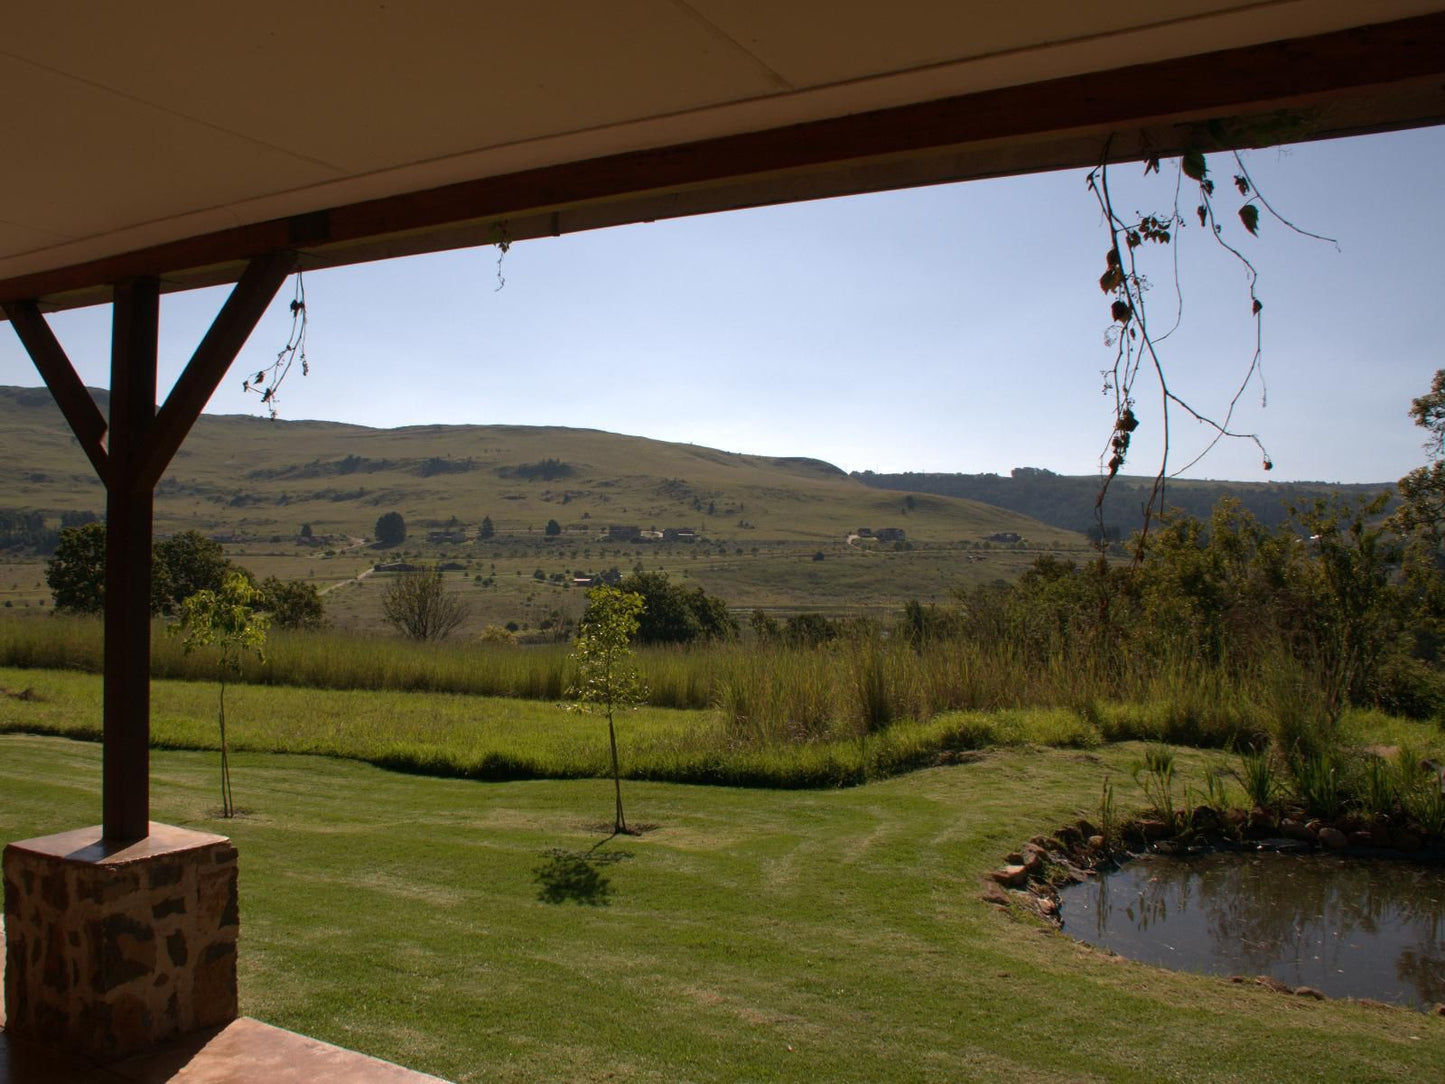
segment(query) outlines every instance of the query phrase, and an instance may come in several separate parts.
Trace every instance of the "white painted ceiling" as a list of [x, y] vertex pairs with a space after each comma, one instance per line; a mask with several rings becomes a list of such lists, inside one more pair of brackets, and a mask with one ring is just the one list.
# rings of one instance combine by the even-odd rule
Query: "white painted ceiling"
[[935, 0], [249, 0], [146, 0], [127, 4], [49, 0], [6, 5], [0, 32], [0, 281], [239, 225], [477, 178], [1065, 76], [1409, 17], [1445, 9], [1443, 0], [1115, 0], [1110, 5], [1050, 0], [989, 3]]

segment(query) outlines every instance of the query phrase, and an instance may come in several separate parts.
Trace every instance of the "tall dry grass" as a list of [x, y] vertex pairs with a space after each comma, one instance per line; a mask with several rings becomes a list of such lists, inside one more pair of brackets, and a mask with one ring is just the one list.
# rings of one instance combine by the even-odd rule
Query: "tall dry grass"
[[[951, 713], [1064, 710], [1100, 740], [1142, 739], [1200, 746], [1247, 746], [1275, 737], [1283, 747], [1311, 753], [1327, 743], [1334, 724], [1323, 711], [1318, 684], [1308, 668], [1282, 651], [1262, 651], [1246, 665], [1224, 666], [1166, 646], [1125, 657], [1063, 640], [949, 638], [914, 645], [873, 632], [812, 647], [757, 643], [638, 649], [652, 707], [720, 710], [728, 743], [737, 748], [824, 744], [880, 736], [902, 721], [925, 723]], [[273, 631], [263, 664], [247, 668], [248, 683], [323, 689], [450, 693], [555, 701], [564, 698], [573, 674], [566, 644], [521, 648], [478, 642], [415, 643], [395, 637]], [[0, 621], [0, 666], [100, 671], [102, 625], [95, 619], [58, 618]], [[153, 626], [152, 675], [164, 679], [208, 680], [215, 664], [203, 655], [187, 655], [159, 621]]]

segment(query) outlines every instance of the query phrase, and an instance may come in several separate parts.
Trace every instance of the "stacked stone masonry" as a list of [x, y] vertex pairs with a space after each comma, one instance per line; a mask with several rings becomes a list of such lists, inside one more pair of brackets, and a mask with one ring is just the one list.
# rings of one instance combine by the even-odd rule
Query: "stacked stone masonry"
[[6, 1028], [13, 1034], [82, 1053], [102, 1065], [195, 1030], [226, 1024], [237, 1016], [236, 955], [238, 930], [237, 851], [224, 837], [153, 824], [151, 838], [122, 847], [106, 844], [98, 827], [9, 845], [3, 855], [6, 966], [5, 985]]

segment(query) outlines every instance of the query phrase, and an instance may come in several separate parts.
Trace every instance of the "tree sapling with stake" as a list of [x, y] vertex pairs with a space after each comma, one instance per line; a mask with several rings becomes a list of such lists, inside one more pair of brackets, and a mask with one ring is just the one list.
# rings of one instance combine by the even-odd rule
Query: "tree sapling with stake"
[[243, 574], [234, 571], [226, 573], [220, 591], [203, 589], [181, 601], [179, 623], [170, 630], [181, 635], [186, 653], [201, 647], [217, 648], [217, 673], [219, 684], [218, 718], [220, 743], [222, 816], [230, 819], [235, 813], [230, 780], [225, 704], [227, 675], [240, 675], [246, 653], [254, 651], [259, 661], [264, 662], [264, 647], [269, 620], [266, 615], [255, 613], [253, 607], [261, 601], [262, 595]]
[[631, 642], [638, 632], [644, 601], [640, 595], [608, 586], [598, 586], [588, 592], [588, 607], [583, 616], [572, 656], [577, 668], [576, 678], [568, 693], [573, 702], [568, 709], [603, 716], [607, 719], [615, 792], [614, 834], [628, 834], [623, 808], [620, 784], [620, 771], [614, 717], [616, 711], [636, 706], [646, 699], [646, 690], [632, 657]]

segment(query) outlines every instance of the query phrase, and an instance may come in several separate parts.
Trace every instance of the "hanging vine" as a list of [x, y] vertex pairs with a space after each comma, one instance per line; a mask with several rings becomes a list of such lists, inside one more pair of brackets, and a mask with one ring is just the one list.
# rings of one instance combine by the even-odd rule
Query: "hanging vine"
[[[1262, 406], [1268, 401], [1263, 374], [1263, 304], [1257, 292], [1259, 273], [1250, 259], [1226, 234], [1217, 206], [1220, 195], [1204, 152], [1189, 149], [1174, 164], [1175, 180], [1172, 204], [1167, 211], [1124, 218], [1117, 212], [1109, 186], [1109, 147], [1107, 143], [1100, 164], [1086, 176], [1088, 188], [1095, 195], [1110, 237], [1099, 287], [1110, 299], [1111, 321], [1104, 340], [1115, 352], [1111, 367], [1103, 371], [1105, 393], [1114, 399], [1114, 422], [1101, 462], [1104, 475], [1095, 504], [1101, 557], [1108, 545], [1103, 508], [1110, 485], [1127, 460], [1139, 419], [1140, 376], [1152, 376], [1158, 397], [1162, 452], [1147, 501], [1133, 557], [1142, 559], [1153, 517], [1164, 511], [1166, 481], [1195, 465], [1224, 438], [1251, 441], [1259, 451], [1264, 471], [1273, 469], [1273, 462], [1258, 433], [1234, 429], [1235, 412], [1245, 392], [1258, 382]], [[1158, 347], [1179, 328], [1183, 314], [1183, 297], [1179, 276], [1179, 237], [1190, 224], [1181, 211], [1187, 181], [1198, 199], [1193, 213], [1201, 228], [1243, 267], [1254, 334], [1253, 352], [1221, 418], [1204, 413], [1174, 391]], [[1152, 286], [1139, 267], [1139, 253], [1150, 245], [1171, 246], [1175, 313], [1168, 329], [1156, 332], [1151, 326], [1145, 296]], [[1331, 239], [1305, 231], [1278, 214], [1258, 189], [1240, 155], [1234, 151], [1232, 186], [1241, 201], [1235, 213], [1241, 227], [1252, 237], [1259, 235], [1261, 211], [1297, 234], [1339, 245]], [[1213, 432], [1205, 448], [1178, 470], [1170, 471], [1171, 414], [1179, 410]], [[1144, 174], [1162, 175], [1160, 156], [1145, 159]]]
[[496, 285], [493, 292], [499, 292], [505, 287], [506, 281], [504, 274], [504, 261], [511, 246], [511, 241], [507, 230], [506, 223], [499, 223], [494, 229], [495, 240], [493, 242], [497, 250], [496, 269]]
[[289, 306], [292, 322], [290, 332], [285, 343], [277, 353], [275, 361], [243, 381], [243, 391], [260, 395], [262, 404], [266, 406], [271, 420], [278, 417], [278, 391], [295, 364], [299, 363], [303, 377], [309, 374], [309, 363], [306, 352], [308, 320], [303, 274], [298, 270], [295, 276], [295, 292]]

